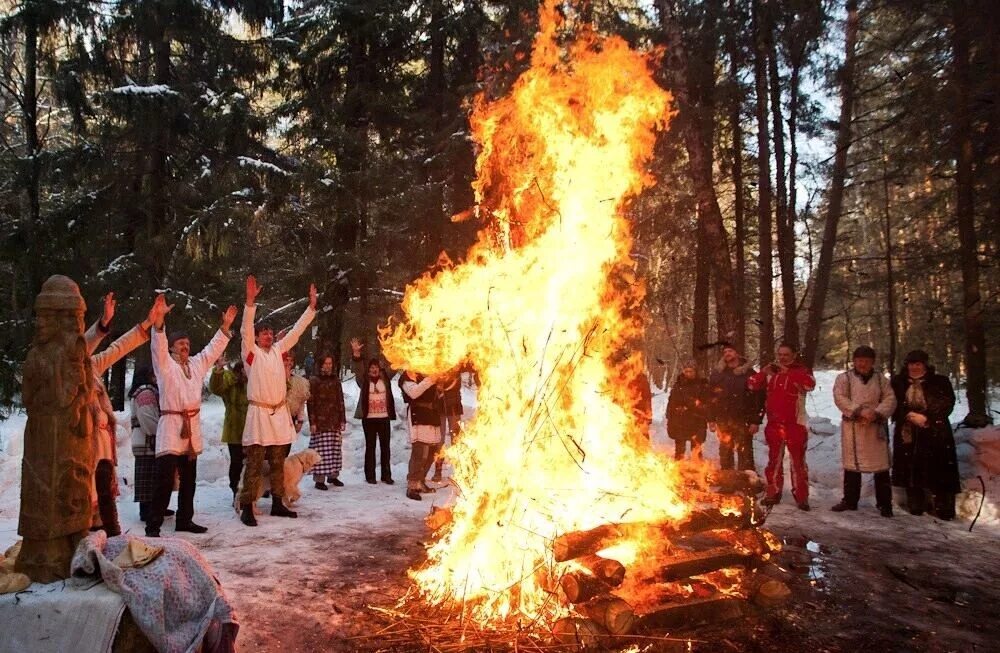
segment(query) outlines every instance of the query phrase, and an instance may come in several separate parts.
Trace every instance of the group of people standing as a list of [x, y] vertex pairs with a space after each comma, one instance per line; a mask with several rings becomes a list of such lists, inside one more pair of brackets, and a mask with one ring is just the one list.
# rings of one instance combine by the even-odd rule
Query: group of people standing
[[[863, 473], [873, 473], [877, 507], [883, 517], [892, 517], [892, 485], [905, 489], [907, 509], [915, 516], [927, 512], [947, 521], [955, 516], [955, 497], [960, 488], [954, 437], [948, 418], [954, 408], [955, 394], [948, 378], [935, 372], [925, 351], [913, 350], [905, 357], [903, 369], [890, 379], [875, 369], [876, 353], [870, 346], [860, 346], [853, 352], [851, 369], [838, 375], [833, 390], [834, 402], [842, 414], [843, 499], [831, 509], [838, 512], [858, 510]], [[765, 470], [766, 494], [762, 502], [770, 507], [780, 502], [783, 491], [785, 450], [790, 456], [792, 495], [799, 509], [810, 511], [807, 455], [808, 427], [804, 396], [816, 387], [813, 371], [800, 362], [796, 350], [786, 343], [776, 349], [775, 360], [758, 371], [731, 345], [724, 345], [721, 357], [708, 379], [701, 377], [693, 360], [685, 363], [670, 392], [667, 411], [668, 436], [675, 441], [675, 458], [683, 459], [690, 443], [692, 458], [701, 460], [701, 449], [709, 431], [717, 433], [721, 469], [754, 470], [753, 438], [766, 418], [764, 437], [769, 449]]]
[[[463, 409], [461, 401], [461, 380], [458, 372], [440, 377], [426, 376], [410, 371], [399, 374], [398, 382], [405, 405], [411, 452], [408, 468], [406, 497], [421, 501], [421, 495], [436, 490], [427, 484], [427, 476], [433, 465], [434, 471], [431, 482], [442, 481], [443, 460], [441, 453], [447, 435], [454, 442], [459, 433]], [[354, 375], [360, 391], [355, 417], [361, 420], [366, 442], [364, 469], [367, 483], [375, 484], [375, 450], [377, 441], [379, 449], [379, 466], [382, 482], [392, 485], [390, 454], [390, 422], [396, 419], [396, 409], [391, 386], [391, 378], [395, 375], [377, 356], [365, 361], [363, 357], [363, 343], [355, 337], [351, 342]]]
[[[308, 305], [301, 317], [281, 338], [276, 338], [273, 327], [265, 322], [255, 324], [256, 299], [261, 289], [252, 275], [246, 282], [246, 297], [241, 328], [241, 361], [227, 370], [219, 362], [231, 338], [230, 328], [238, 314], [235, 304], [222, 313], [220, 328], [199, 354], [191, 355], [191, 338], [181, 330], [166, 331], [165, 319], [170, 310], [163, 295], [158, 295], [146, 321], [137, 327], [140, 335], [132, 337], [129, 332], [105, 351], [123, 351], [115, 360], [148, 339], [151, 343], [152, 366], [137, 368], [129, 394], [133, 452], [136, 458], [135, 493], [147, 537], [159, 537], [171, 496], [176, 484], [178, 495], [175, 530], [197, 533], [208, 531], [193, 520], [198, 457], [204, 449], [200, 420], [203, 381], [209, 369], [213, 369], [210, 389], [224, 398], [227, 409], [222, 438], [231, 452], [230, 485], [238, 499], [243, 524], [257, 525], [252, 506], [259, 494], [265, 459], [270, 465], [273, 516], [297, 517], [282, 501], [284, 460], [297, 433], [293, 416], [302, 413], [302, 406], [295, 406], [287, 372], [287, 356], [316, 314], [317, 295], [315, 286], [310, 287]], [[120, 533], [116, 510], [112, 520], [102, 517], [103, 527], [111, 536]], [[114, 439], [111, 430], [110, 446], [113, 465]], [[98, 323], [107, 331], [107, 319]]]

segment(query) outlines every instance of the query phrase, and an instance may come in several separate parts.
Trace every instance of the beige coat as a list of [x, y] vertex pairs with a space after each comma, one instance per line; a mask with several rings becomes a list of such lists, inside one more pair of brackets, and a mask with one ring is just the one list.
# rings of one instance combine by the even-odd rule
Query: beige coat
[[[889, 443], [887, 424], [896, 407], [896, 398], [888, 380], [884, 375], [876, 373], [867, 383], [852, 370], [840, 374], [836, 379], [833, 392], [835, 403], [842, 414], [842, 463], [845, 470], [870, 473], [885, 471], [890, 468]], [[878, 421], [866, 423], [857, 420], [863, 407], [873, 409], [878, 415]]]

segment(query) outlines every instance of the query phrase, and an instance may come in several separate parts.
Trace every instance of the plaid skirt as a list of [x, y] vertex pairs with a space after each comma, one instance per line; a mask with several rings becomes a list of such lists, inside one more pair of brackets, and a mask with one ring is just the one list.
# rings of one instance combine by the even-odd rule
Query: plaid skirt
[[343, 461], [342, 452], [343, 437], [341, 432], [336, 431], [313, 434], [310, 438], [310, 447], [321, 456], [321, 460], [312, 470], [312, 474], [317, 475], [338, 476], [342, 468]]
[[155, 455], [135, 455], [135, 462], [134, 487], [134, 501], [139, 502], [152, 502], [154, 498], [155, 488]]

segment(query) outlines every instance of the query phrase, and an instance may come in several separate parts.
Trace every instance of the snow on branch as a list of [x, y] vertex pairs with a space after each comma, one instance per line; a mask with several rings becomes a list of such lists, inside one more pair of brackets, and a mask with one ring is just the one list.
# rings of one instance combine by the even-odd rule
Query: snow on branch
[[134, 84], [129, 84], [111, 89], [110, 93], [121, 95], [161, 96], [175, 96], [180, 97], [180, 94], [164, 84], [157, 84], [145, 86]]
[[119, 256], [113, 260], [102, 270], [97, 273], [97, 278], [102, 278], [108, 275], [125, 271], [128, 267], [128, 260], [134, 258], [134, 253], [128, 253]]
[[288, 176], [289, 173], [276, 165], [252, 158], [244, 156], [237, 157], [240, 167], [251, 167], [263, 171], [269, 172], [283, 176]]

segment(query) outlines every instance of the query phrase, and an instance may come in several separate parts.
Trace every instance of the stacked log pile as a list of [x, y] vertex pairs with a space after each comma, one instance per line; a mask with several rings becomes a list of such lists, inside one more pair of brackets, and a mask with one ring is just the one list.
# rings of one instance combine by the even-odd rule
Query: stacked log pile
[[[604, 524], [590, 530], [567, 533], [553, 540], [552, 553], [556, 562], [568, 562], [559, 586], [574, 615], [560, 620], [553, 627], [553, 634], [561, 643], [598, 648], [610, 637], [626, 637], [632, 634], [653, 634], [705, 625], [745, 617], [749, 611], [746, 596], [761, 593], [760, 605], [777, 605], [787, 597], [787, 589], [766, 583], [752, 589], [743, 570], [752, 570], [763, 564], [773, 551], [772, 539], [759, 526], [763, 518], [756, 509], [754, 497], [764, 489], [756, 475], [733, 471], [714, 472], [710, 477], [711, 493], [722, 508], [708, 506], [692, 511], [685, 519], [673, 522]], [[642, 571], [626, 569], [625, 565], [602, 552], [622, 542], [636, 539], [655, 543], [653, 548], [664, 553], [655, 557], [655, 565], [644, 564]], [[628, 573], [630, 582], [647, 588], [649, 595], [664, 597], [662, 601], [633, 606], [619, 593]], [[735, 581], [735, 588], [720, 589], [721, 583], [707, 582], [718, 572]], [[686, 595], [677, 593], [679, 585], [691, 590]]]

